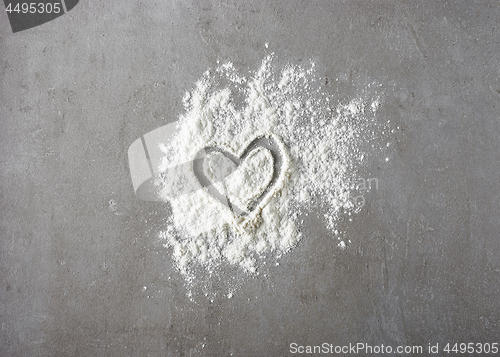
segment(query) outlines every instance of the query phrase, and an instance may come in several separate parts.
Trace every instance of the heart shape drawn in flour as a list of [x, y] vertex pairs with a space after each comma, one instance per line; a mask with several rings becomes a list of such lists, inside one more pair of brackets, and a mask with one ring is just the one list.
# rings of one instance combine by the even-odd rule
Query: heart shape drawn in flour
[[[200, 150], [193, 161], [193, 171], [200, 184], [207, 189], [212, 196], [225, 205], [238, 217], [247, 220], [260, 213], [261, 209], [267, 204], [273, 195], [283, 187], [288, 170], [290, 161], [285, 147], [279, 137], [273, 134], [267, 134], [256, 138], [244, 146], [240, 153], [234, 153], [217, 145], [207, 146]], [[232, 182], [226, 182], [232, 178], [231, 174], [246, 165], [252, 168], [252, 160], [259, 157], [263, 160], [262, 169], [260, 180], [257, 184], [257, 191], [251, 196], [244, 200], [235, 199], [234, 195], [229, 194]], [[219, 175], [211, 176], [207, 171], [207, 161], [211, 158], [218, 166]], [[239, 178], [248, 178], [253, 173], [247, 171]], [[237, 185], [248, 184], [244, 182], [238, 182]], [[241, 187], [242, 191], [245, 191], [245, 187]]]

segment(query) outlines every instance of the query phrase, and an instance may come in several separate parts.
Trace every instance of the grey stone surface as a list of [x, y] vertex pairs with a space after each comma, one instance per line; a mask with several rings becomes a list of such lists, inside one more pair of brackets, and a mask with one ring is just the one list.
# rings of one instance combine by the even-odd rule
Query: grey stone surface
[[[70, 13], [44, 25], [12, 35], [5, 12], [0, 17], [0, 356], [288, 356], [290, 343], [310, 345], [326, 342], [337, 345], [364, 342], [374, 345], [421, 345], [465, 342], [500, 343], [500, 24], [500, 7], [498, 1], [278, 1], [270, 2], [226, 1], [81, 1]], [[128, 146], [141, 135], [175, 119], [182, 113], [182, 96], [206, 70], [227, 59], [246, 72], [257, 69], [263, 57], [272, 52], [282, 61], [300, 62], [313, 58], [334, 99], [351, 98], [372, 82], [381, 83], [385, 101], [378, 114], [379, 120], [400, 128], [391, 139], [390, 161], [377, 152], [370, 155], [363, 172], [379, 179], [380, 187], [367, 198], [367, 206], [351, 220], [339, 222], [352, 244], [342, 252], [312, 217], [306, 223], [306, 238], [275, 267], [268, 267], [265, 276], [246, 279], [234, 297], [189, 301], [181, 275], [173, 268], [170, 253], [157, 242], [156, 234], [169, 214], [167, 205], [138, 201], [133, 194], [126, 155]]]

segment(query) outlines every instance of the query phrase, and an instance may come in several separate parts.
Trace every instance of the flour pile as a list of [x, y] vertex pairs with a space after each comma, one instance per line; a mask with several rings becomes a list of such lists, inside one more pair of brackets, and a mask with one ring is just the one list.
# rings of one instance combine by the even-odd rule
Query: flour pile
[[[359, 119], [366, 115], [372, 115], [378, 109], [378, 100], [374, 98], [355, 99], [343, 104], [333, 104], [322, 89], [322, 81], [316, 76], [313, 62], [306, 66], [288, 65], [283, 68], [276, 68], [270, 55], [263, 60], [261, 67], [249, 79], [239, 75], [232, 63], [226, 63], [215, 70], [206, 72], [193, 90], [184, 97], [185, 113], [179, 119], [177, 136], [161, 147], [165, 155], [159, 170], [164, 173], [157, 181], [162, 199], [171, 203], [172, 215], [169, 225], [159, 234], [165, 246], [171, 248], [179, 270], [186, 275], [195, 267], [203, 267], [210, 271], [223, 263], [238, 265], [250, 273], [257, 272], [258, 264], [265, 257], [277, 259], [292, 249], [303, 238], [299, 228], [302, 216], [314, 208], [323, 212], [326, 227], [335, 235], [335, 223], [341, 213], [356, 209], [350, 193], [356, 178], [355, 168], [364, 157], [358, 146], [362, 131]], [[236, 155], [244, 150], [253, 139], [273, 134], [282, 146], [286, 167], [279, 180], [269, 193], [268, 199], [245, 218], [217, 199], [195, 179], [192, 162], [199, 151], [208, 146], [219, 147]], [[273, 158], [266, 148], [258, 148], [251, 152], [247, 159], [238, 166], [231, 162], [222, 154], [215, 153], [205, 158], [203, 169], [219, 192], [224, 192], [233, 205], [246, 209], [268, 186], [273, 175], [281, 174], [273, 171]]]

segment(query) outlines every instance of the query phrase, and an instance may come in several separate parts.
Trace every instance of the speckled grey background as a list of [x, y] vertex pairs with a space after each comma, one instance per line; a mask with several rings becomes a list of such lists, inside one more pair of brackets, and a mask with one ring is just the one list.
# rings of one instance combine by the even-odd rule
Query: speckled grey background
[[[309, 345], [326, 342], [341, 345], [364, 342], [374, 345], [423, 345], [452, 342], [500, 342], [500, 3], [496, 1], [289, 1], [260, 2], [236, 1], [81, 1], [70, 13], [43, 25], [13, 35], [5, 13], [0, 14], [0, 356], [288, 356], [290, 343]], [[175, 119], [182, 113], [182, 96], [206, 70], [227, 59], [246, 74], [256, 69], [265, 55], [274, 52], [279, 60], [297, 63], [313, 59], [333, 99], [353, 98], [374, 81], [385, 98], [376, 119], [399, 129], [379, 142], [391, 141], [391, 150], [373, 152], [362, 169], [367, 176], [379, 178], [380, 188], [368, 196], [365, 208], [352, 219], [339, 222], [351, 244], [344, 252], [313, 216], [305, 223], [306, 238], [275, 267], [266, 268], [267, 277], [245, 279], [234, 297], [189, 301], [182, 278], [172, 266], [170, 254], [155, 238], [169, 212], [165, 205], [138, 201], [133, 195], [126, 154], [128, 146], [143, 134]]]

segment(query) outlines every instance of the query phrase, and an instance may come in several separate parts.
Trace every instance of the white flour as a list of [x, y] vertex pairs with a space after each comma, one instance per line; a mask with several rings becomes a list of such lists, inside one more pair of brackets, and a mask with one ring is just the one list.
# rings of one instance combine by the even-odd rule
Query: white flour
[[[349, 195], [355, 176], [355, 168], [364, 155], [357, 149], [361, 134], [362, 119], [367, 115], [373, 115], [379, 106], [378, 98], [358, 98], [343, 104], [333, 104], [323, 90], [312, 63], [307, 68], [289, 65], [282, 69], [273, 68], [273, 58], [269, 56], [253, 76], [247, 79], [239, 75], [231, 63], [226, 63], [214, 71], [205, 73], [191, 93], [186, 93], [184, 100], [186, 112], [180, 117], [178, 134], [172, 141], [162, 146], [165, 154], [160, 170], [166, 173], [158, 182], [163, 200], [170, 202], [172, 210], [171, 223], [160, 234], [166, 247], [171, 247], [174, 258], [180, 271], [188, 276], [201, 266], [210, 272], [222, 264], [235, 264], [254, 274], [263, 257], [278, 258], [292, 249], [303, 238], [299, 228], [302, 215], [314, 208], [322, 210], [326, 227], [335, 236], [338, 215], [356, 208]], [[260, 136], [273, 134], [279, 139], [286, 162], [286, 168], [265, 201], [247, 217], [241, 217], [214, 197], [194, 179], [193, 165], [185, 165], [194, 159], [198, 151], [208, 146], [219, 147], [236, 154], [241, 153], [252, 140]], [[218, 191], [226, 193], [232, 203], [245, 210], [268, 186], [273, 174], [273, 159], [268, 149], [255, 149], [238, 167], [223, 155], [214, 153], [204, 159], [204, 171]], [[183, 167], [173, 175], [171, 167]]]

